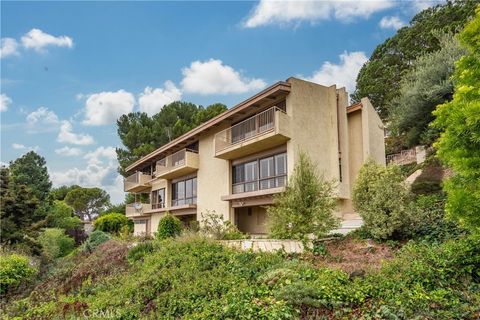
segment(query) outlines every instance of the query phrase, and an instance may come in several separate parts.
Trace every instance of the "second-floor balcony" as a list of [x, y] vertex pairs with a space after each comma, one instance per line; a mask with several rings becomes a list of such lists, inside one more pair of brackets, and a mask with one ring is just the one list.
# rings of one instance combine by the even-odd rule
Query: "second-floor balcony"
[[126, 207], [126, 216], [129, 217], [134, 217], [143, 216], [149, 213], [152, 209], [152, 205], [149, 203], [141, 203], [137, 202], [135, 203], [127, 204]]
[[290, 118], [283, 110], [277, 107], [272, 107], [224, 130], [216, 134], [214, 139], [215, 143], [215, 157], [225, 159], [232, 159], [260, 151], [285, 143], [290, 137]]
[[195, 172], [199, 167], [199, 156], [197, 151], [189, 149], [183, 149], [162, 159], [158, 161], [157, 160], [155, 176], [162, 179], [171, 179], [179, 177]]
[[150, 185], [147, 183], [152, 179], [152, 175], [146, 174], [142, 172], [137, 172], [124, 179], [124, 191], [127, 192], [141, 192], [146, 190], [150, 188]]

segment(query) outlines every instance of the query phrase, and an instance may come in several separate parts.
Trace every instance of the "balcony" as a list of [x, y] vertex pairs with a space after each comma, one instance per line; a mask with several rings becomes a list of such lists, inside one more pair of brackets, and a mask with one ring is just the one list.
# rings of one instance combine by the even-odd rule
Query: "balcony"
[[183, 149], [158, 161], [156, 165], [156, 177], [163, 179], [171, 179], [183, 176], [194, 172], [198, 170], [199, 166], [199, 156], [197, 151], [189, 149]]
[[140, 203], [136, 203], [127, 204], [126, 207], [126, 216], [131, 218], [136, 217], [143, 216], [149, 213], [152, 209], [152, 208], [151, 204], [147, 203]]
[[142, 172], [137, 172], [124, 179], [124, 191], [127, 192], [141, 192], [146, 190], [150, 188], [151, 187], [147, 184], [152, 178], [152, 176], [144, 173]]
[[215, 157], [229, 160], [264, 150], [284, 143], [290, 139], [290, 120], [288, 115], [282, 110], [276, 107], [272, 107], [235, 125], [216, 134], [214, 139], [215, 143]]

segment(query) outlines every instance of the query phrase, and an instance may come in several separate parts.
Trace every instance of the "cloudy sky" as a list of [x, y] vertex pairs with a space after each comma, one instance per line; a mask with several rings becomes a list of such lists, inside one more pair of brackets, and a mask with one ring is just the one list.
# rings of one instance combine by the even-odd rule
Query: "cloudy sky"
[[1, 2], [1, 98], [0, 102], [1, 132], [1, 161], [5, 164], [32, 149], [46, 158], [51, 178], [55, 186], [66, 184], [79, 184], [83, 186], [100, 186], [109, 192], [114, 203], [123, 201], [122, 180], [116, 172], [115, 147], [120, 145], [116, 132], [115, 120], [122, 114], [140, 110], [154, 115], [165, 104], [179, 99], [203, 105], [219, 102], [232, 106], [274, 82], [296, 76], [326, 85], [345, 86], [350, 93], [354, 89], [356, 75], [375, 47], [409, 21], [416, 12], [432, 4], [428, 1], [329, 1], [295, 2], [263, 0], [259, 2], [72, 2]]

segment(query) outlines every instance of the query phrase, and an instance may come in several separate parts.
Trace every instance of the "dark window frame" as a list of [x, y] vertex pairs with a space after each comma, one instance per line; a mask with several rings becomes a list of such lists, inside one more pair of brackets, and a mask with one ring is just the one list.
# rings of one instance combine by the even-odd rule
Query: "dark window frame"
[[[161, 189], [152, 190], [151, 201], [152, 209], [157, 209], [164, 208], [166, 204], [165, 201], [165, 188], [159, 188]], [[158, 201], [159, 199], [159, 194], [162, 193], [163, 195], [162, 201]]]
[[[193, 204], [197, 204], [197, 177], [192, 177], [186, 179], [180, 180], [172, 183], [172, 194], [171, 198], [172, 202], [172, 207], [183, 205]], [[191, 181], [191, 195], [187, 198], [187, 181]], [[178, 186], [183, 185], [183, 197], [180, 198], [178, 194]]]

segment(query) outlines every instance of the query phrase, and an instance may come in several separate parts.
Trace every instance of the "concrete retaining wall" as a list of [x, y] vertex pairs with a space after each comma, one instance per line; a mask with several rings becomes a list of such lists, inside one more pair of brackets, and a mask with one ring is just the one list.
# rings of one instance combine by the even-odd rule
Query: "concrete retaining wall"
[[[219, 241], [223, 244], [229, 247], [234, 248], [240, 250], [251, 250], [255, 252], [272, 252], [280, 250], [283, 250], [288, 253], [303, 253], [304, 249], [304, 245], [300, 241], [292, 240], [261, 239], [247, 239], [245, 240], [225, 240]], [[311, 244], [307, 245], [311, 247]]]

